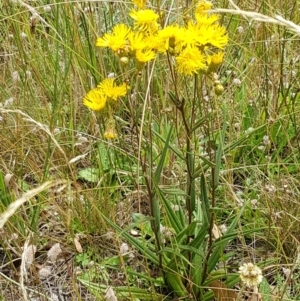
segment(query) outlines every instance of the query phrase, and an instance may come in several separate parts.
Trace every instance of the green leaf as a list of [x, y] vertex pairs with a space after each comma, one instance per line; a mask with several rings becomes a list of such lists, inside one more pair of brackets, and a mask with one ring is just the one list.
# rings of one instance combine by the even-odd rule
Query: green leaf
[[172, 205], [169, 200], [167, 200], [163, 191], [159, 188], [158, 187], [157, 192], [158, 196], [162, 202], [163, 205], [166, 212], [168, 222], [169, 222], [171, 227], [174, 229], [177, 234], [181, 232], [184, 229], [185, 225], [184, 218], [180, 205], [179, 207], [179, 211], [177, 212], [176, 213], [172, 207]]
[[206, 186], [205, 178], [203, 174], [202, 173], [201, 180], [201, 203], [202, 211], [203, 223], [208, 226], [210, 223], [211, 214], [210, 213], [210, 204], [207, 193]]
[[164, 142], [164, 147], [160, 155], [160, 159], [157, 165], [157, 167], [154, 173], [154, 179], [153, 179], [155, 184], [161, 183], [160, 182], [161, 176], [165, 162], [167, 151], [169, 147], [169, 144], [172, 132], [172, 128], [170, 128], [170, 129], [167, 136], [166, 140]]
[[[178, 149], [174, 146], [170, 144], [168, 144], [168, 148], [172, 150], [181, 160], [185, 160], [185, 157], [181, 150]], [[166, 142], [165, 138], [160, 135], [157, 131], [153, 130], [151, 131], [160, 139], [165, 143]]]
[[133, 223], [136, 224], [136, 228], [137, 227], [141, 230], [141, 234], [144, 236], [147, 235], [151, 237], [153, 237], [153, 231], [151, 227], [151, 220], [153, 220], [153, 218], [146, 216], [140, 213], [133, 213], [132, 216]]
[[272, 294], [269, 283], [267, 281], [264, 277], [259, 287], [259, 292], [261, 293], [263, 298], [261, 298], [265, 301], [272, 301]]
[[98, 153], [97, 155], [100, 162], [100, 164], [102, 172], [108, 172], [111, 168], [112, 164], [110, 163], [115, 161], [115, 153], [113, 149], [108, 147], [108, 145], [103, 142], [100, 142], [98, 145]]
[[12, 197], [7, 191], [2, 172], [0, 170], [0, 202], [5, 206], [3, 207], [8, 207], [10, 203], [14, 202]]
[[77, 179], [85, 180], [85, 181], [93, 183], [97, 183], [100, 179], [100, 172], [98, 168], [90, 167], [83, 169], [78, 172]]
[[223, 124], [221, 134], [218, 145], [218, 148], [216, 154], [216, 164], [214, 176], [214, 188], [216, 188], [219, 184], [219, 177], [221, 166], [221, 161], [223, 154], [223, 149], [226, 131], [227, 124], [226, 119], [226, 111], [224, 106], [223, 113]]
[[[135, 287], [125, 286], [120, 286], [118, 287], [114, 287], [112, 288], [118, 298], [128, 298], [131, 300], [137, 299], [153, 301], [171, 300], [171, 298], [164, 295], [149, 291], [150, 290]], [[107, 291], [108, 287], [109, 286], [98, 283], [94, 283], [88, 280], [78, 277], [78, 279], [82, 284], [86, 286], [88, 290], [94, 294], [98, 299], [99, 300], [103, 300], [104, 295], [106, 294], [106, 289]]]
[[183, 240], [190, 236], [194, 235], [196, 227], [197, 227], [197, 221], [194, 221], [190, 224], [179, 233], [178, 234], [176, 238], [176, 244], [181, 244]]
[[167, 282], [176, 296], [183, 297], [184, 297], [188, 296], [188, 292], [184, 284], [183, 283], [183, 279], [181, 275], [179, 275], [177, 271], [175, 271], [172, 273], [166, 272], [165, 275]]

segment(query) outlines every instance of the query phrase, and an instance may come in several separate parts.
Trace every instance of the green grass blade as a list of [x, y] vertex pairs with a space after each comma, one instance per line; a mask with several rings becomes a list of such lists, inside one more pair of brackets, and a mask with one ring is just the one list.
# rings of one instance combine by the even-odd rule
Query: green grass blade
[[205, 225], [209, 225], [210, 221], [210, 204], [207, 193], [205, 179], [204, 175], [202, 175], [201, 178], [201, 200], [202, 214], [203, 222]]
[[[184, 228], [184, 221], [180, 218], [180, 211], [179, 213], [179, 214], [175, 212], [171, 205], [170, 201], [166, 199], [166, 198], [163, 192], [159, 187], [157, 190], [157, 192], [159, 197], [162, 202], [163, 205], [166, 212], [167, 218], [170, 223], [170, 226], [174, 229], [177, 234], [181, 232]], [[179, 212], [181, 209], [179, 206]]]
[[227, 125], [226, 116], [227, 111], [226, 113], [225, 106], [223, 109], [223, 124], [222, 129], [220, 135], [218, 147], [216, 154], [216, 161], [214, 177], [214, 188], [216, 188], [219, 184], [219, 178], [221, 166], [221, 161], [223, 154], [224, 141], [225, 139]]

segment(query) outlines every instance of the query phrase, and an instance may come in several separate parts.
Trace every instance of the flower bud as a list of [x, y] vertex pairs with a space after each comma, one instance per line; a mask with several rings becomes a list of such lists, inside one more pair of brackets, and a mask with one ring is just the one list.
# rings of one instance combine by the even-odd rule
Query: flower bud
[[120, 62], [124, 64], [128, 64], [129, 60], [128, 57], [121, 57], [120, 60]]
[[222, 84], [217, 84], [215, 87], [215, 94], [219, 96], [219, 95], [223, 94], [224, 90], [224, 88]]

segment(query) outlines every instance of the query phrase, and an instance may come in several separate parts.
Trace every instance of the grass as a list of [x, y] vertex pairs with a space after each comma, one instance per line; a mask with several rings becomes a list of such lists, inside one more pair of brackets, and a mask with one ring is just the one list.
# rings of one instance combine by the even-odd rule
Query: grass
[[[116, 293], [118, 300], [159, 300], [179, 297], [185, 300], [207, 300], [227, 298], [242, 300], [248, 292], [254, 300], [257, 292], [239, 285], [238, 268], [243, 262], [255, 262], [262, 268], [264, 280], [258, 289], [264, 300], [300, 300], [299, 273], [299, 126], [297, 117], [299, 113], [299, 31], [285, 20], [300, 24], [299, 5], [297, 1], [238, 1], [235, 8], [230, 1], [217, 0], [213, 7], [220, 8], [221, 22], [227, 29], [230, 39], [225, 52], [225, 60], [217, 72], [225, 92], [220, 96], [215, 96], [213, 82], [204, 76], [199, 78], [197, 94], [201, 102], [193, 103], [194, 81], [181, 80], [176, 82], [186, 96], [186, 112], [180, 112], [167, 59], [162, 59], [140, 73], [135, 67], [123, 68], [109, 50], [94, 47], [96, 39], [120, 22], [132, 24], [127, 11], [133, 6], [128, 2], [35, 1], [29, 3], [5, 0], [0, 3], [0, 152], [1, 272], [1, 300], [57, 300], [58, 296], [71, 300], [116, 300], [110, 294]], [[116, 112], [118, 140], [110, 141], [103, 139], [107, 117], [89, 110], [82, 103], [84, 94], [113, 72], [132, 87], [131, 94], [124, 98]], [[181, 20], [183, 3], [176, 1], [161, 3], [165, 18]], [[255, 12], [265, 16], [263, 22], [258, 21]], [[183, 115], [190, 125], [183, 124]], [[190, 146], [186, 135], [190, 131]]]

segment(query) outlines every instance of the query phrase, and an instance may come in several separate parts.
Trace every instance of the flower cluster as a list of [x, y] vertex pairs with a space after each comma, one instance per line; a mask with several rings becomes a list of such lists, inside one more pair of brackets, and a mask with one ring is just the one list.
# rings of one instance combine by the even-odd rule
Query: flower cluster
[[[106, 33], [96, 41], [96, 46], [100, 47], [109, 48], [116, 56], [121, 64], [128, 64], [133, 61], [139, 69], [147, 63], [156, 58], [158, 54], [167, 55], [173, 59], [167, 61], [174, 63], [177, 73], [187, 76], [196, 74], [201, 71], [207, 74], [215, 72], [223, 59], [223, 50], [229, 40], [225, 28], [218, 23], [219, 16], [208, 12], [212, 6], [211, 2], [201, 0], [195, 8], [194, 18], [187, 21], [182, 24], [174, 23], [161, 28], [159, 21], [162, 21], [162, 15], [155, 12], [154, 10], [146, 8], [146, 0], [132, 0], [135, 8], [130, 11], [129, 15], [133, 20], [133, 26], [131, 27], [123, 23], [115, 25], [110, 33]], [[115, 106], [119, 97], [126, 95], [128, 88], [125, 83], [117, 85], [113, 79], [109, 78], [102, 81], [98, 86], [87, 93], [83, 101], [86, 106], [93, 110], [98, 111], [107, 107], [111, 108]], [[110, 109], [108, 126], [104, 136], [108, 139], [113, 139], [117, 137], [112, 116], [112, 111]], [[223, 87], [216, 82], [215, 89], [220, 94]]]
[[263, 278], [261, 269], [257, 266], [252, 264], [253, 263], [244, 263], [239, 269], [240, 277], [243, 283], [247, 285], [248, 286], [257, 286], [261, 283]]
[[120, 59], [120, 61], [128, 63], [131, 58], [135, 58], [138, 63], [146, 63], [154, 59], [158, 53], [167, 53], [175, 58], [177, 72], [186, 75], [192, 75], [202, 70], [209, 72], [213, 72], [223, 59], [223, 52], [215, 50], [224, 48], [229, 40], [225, 28], [218, 23], [219, 16], [215, 14], [209, 14], [207, 10], [211, 9], [212, 5], [209, 1], [200, 1], [195, 10], [195, 20], [190, 20], [183, 26], [176, 24], [171, 24], [161, 29], [158, 22], [160, 16], [155, 11], [145, 8], [145, 1], [141, 1], [133, 0], [134, 4], [139, 7], [137, 10], [133, 9], [129, 15], [134, 21], [134, 26], [131, 28], [125, 24], [117, 24], [113, 29], [111, 33], [106, 33], [104, 36], [97, 39], [96, 46], [110, 48]]

